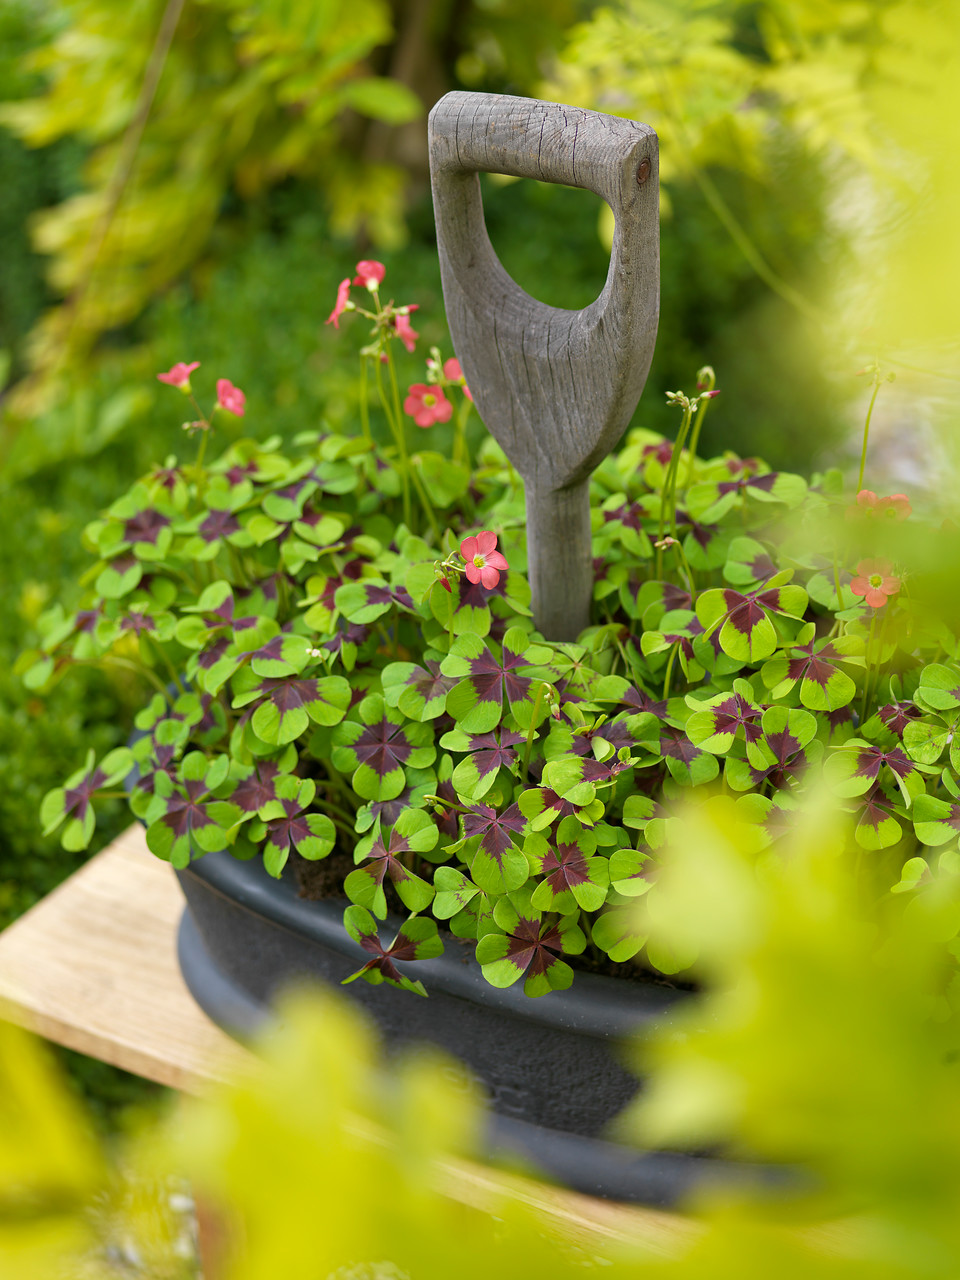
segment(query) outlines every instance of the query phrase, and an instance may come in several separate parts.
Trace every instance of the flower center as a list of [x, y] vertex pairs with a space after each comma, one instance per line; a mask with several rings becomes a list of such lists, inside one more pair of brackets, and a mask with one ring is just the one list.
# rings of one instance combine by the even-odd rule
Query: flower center
[[473, 558], [473, 562], [476, 567], [481, 568], [485, 566], [485, 557], [480, 554], [476, 554]]
[[871, 587], [875, 589], [881, 589], [883, 582], [883, 578], [881, 574], [872, 574], [868, 580]]
[[424, 395], [423, 400], [424, 406], [431, 407], [438, 401], [435, 395], [428, 393]]

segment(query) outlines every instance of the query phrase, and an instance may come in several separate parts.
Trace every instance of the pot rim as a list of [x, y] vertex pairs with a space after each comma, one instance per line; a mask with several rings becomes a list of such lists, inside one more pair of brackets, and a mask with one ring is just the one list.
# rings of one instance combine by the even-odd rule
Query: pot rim
[[[521, 983], [507, 988], [495, 988], [485, 980], [469, 941], [444, 936], [445, 952], [439, 958], [416, 961], [415, 972], [430, 992], [431, 988], [542, 1026], [596, 1037], [616, 1039], [641, 1031], [654, 1021], [660, 1024], [689, 993], [655, 983], [577, 972], [572, 986], [539, 999], [524, 995]], [[289, 864], [280, 879], [271, 878], [258, 859], [238, 860], [226, 850], [205, 854], [177, 873], [178, 877], [194, 877], [215, 893], [305, 939], [334, 950], [360, 965], [370, 957], [346, 932], [341, 917], [347, 898], [305, 899], [298, 896], [294, 874]], [[404, 923], [401, 918], [390, 913], [382, 925], [396, 933]], [[460, 955], [451, 949], [451, 942], [462, 948]]]

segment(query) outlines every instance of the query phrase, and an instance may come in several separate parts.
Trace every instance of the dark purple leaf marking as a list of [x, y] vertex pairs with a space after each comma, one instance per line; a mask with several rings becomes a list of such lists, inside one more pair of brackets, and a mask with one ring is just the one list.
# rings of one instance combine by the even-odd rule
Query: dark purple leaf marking
[[543, 860], [541, 871], [554, 894], [558, 895], [566, 890], [590, 881], [586, 857], [576, 844], [559, 844], [556, 849], [550, 849]]
[[465, 837], [481, 834], [480, 846], [501, 866], [504, 855], [513, 843], [508, 832], [521, 832], [527, 823], [517, 804], [512, 804], [501, 816], [489, 806], [480, 804], [473, 807], [463, 818], [463, 828]]
[[872, 745], [857, 749], [857, 766], [852, 776], [857, 777], [877, 778], [882, 765], [886, 764], [898, 778], [903, 779], [914, 771], [915, 766], [899, 746], [887, 751]]
[[175, 838], [188, 837], [194, 830], [214, 824], [213, 819], [206, 813], [202, 798], [209, 794], [206, 784], [201, 780], [187, 780], [180, 783], [187, 795], [175, 794], [166, 800], [166, 811], [161, 820], [173, 833]]
[[878, 711], [878, 715], [882, 723], [893, 733], [902, 740], [904, 732], [908, 724], [921, 716], [921, 711], [911, 702], [899, 701], [887, 704]]
[[124, 528], [124, 539], [131, 543], [155, 543], [161, 531], [170, 524], [170, 519], [153, 508], [149, 508], [126, 520]]
[[233, 464], [224, 474], [231, 486], [235, 486], [241, 483], [245, 479], [255, 474], [258, 469], [257, 465], [252, 461], [245, 464]]
[[814, 641], [805, 645], [793, 647], [793, 652], [800, 655], [789, 662], [787, 675], [790, 680], [804, 679], [812, 681], [824, 689], [837, 668], [836, 663], [842, 656], [831, 642], [814, 652]]
[[562, 937], [557, 925], [520, 917], [514, 930], [507, 935], [508, 945], [506, 958], [522, 973], [527, 973], [531, 976], [539, 976], [546, 973], [563, 951]]
[[721, 482], [716, 485], [719, 496], [732, 492], [742, 492], [749, 488], [754, 488], [767, 492], [771, 491], [779, 477], [779, 472], [771, 472], [761, 476], [743, 477], [727, 482]]
[[508, 767], [516, 760], [516, 752], [513, 748], [525, 741], [524, 735], [501, 729], [498, 738], [494, 732], [470, 737], [468, 749], [480, 779], [499, 768], [501, 764]]
[[682, 730], [668, 725], [662, 731], [660, 739], [660, 754], [664, 757], [668, 757], [676, 759], [687, 765], [704, 753], [694, 744], [690, 740]]
[[381, 779], [401, 766], [410, 757], [411, 749], [402, 725], [396, 725], [384, 718], [378, 722], [365, 727], [363, 733], [352, 746], [359, 763], [368, 765]]
[[667, 701], [655, 701], [647, 691], [641, 687], [638, 689], [631, 686], [625, 692], [622, 699], [624, 703], [635, 708], [640, 712], [649, 712], [662, 721], [667, 715]]
[[297, 849], [300, 842], [310, 838], [313, 834], [309, 826], [305, 811], [296, 800], [280, 799], [285, 816], [267, 821], [266, 843], [273, 845], [282, 854]]
[[239, 523], [233, 514], [224, 510], [215, 510], [209, 514], [199, 527], [199, 534], [205, 542], [210, 543], [221, 540], [238, 531]]
[[122, 631], [135, 633], [138, 637], [145, 633], [152, 634], [156, 629], [155, 621], [150, 615], [137, 611], [131, 611], [122, 617], [119, 624]]
[[255, 813], [267, 803], [276, 799], [275, 779], [280, 775], [280, 770], [274, 761], [261, 761], [255, 765], [249, 777], [240, 781], [230, 797], [231, 801], [246, 813]]
[[761, 709], [754, 707], [739, 694], [735, 693], [710, 710], [714, 718], [714, 732], [719, 734], [734, 733], [742, 726], [747, 742], [755, 742], [763, 735], [759, 723], [762, 713]]
[[77, 819], [83, 820], [90, 805], [94, 793], [105, 783], [107, 775], [98, 766], [94, 771], [86, 776], [74, 787], [64, 790], [64, 817], [75, 811]]

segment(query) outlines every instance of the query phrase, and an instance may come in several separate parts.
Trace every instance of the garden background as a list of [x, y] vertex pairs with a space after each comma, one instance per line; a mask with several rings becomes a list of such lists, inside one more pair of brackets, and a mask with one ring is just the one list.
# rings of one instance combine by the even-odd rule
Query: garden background
[[[24, 690], [14, 668], [48, 602], [76, 600], [88, 560], [80, 531], [133, 476], [183, 446], [175, 399], [154, 377], [179, 359], [203, 362], [197, 382], [228, 376], [248, 393], [248, 429], [264, 435], [356, 420], [355, 363], [324, 324], [340, 281], [359, 256], [384, 260], [391, 293], [419, 305], [420, 344], [406, 371], [417, 382], [429, 347], [446, 339], [426, 167], [426, 110], [448, 88], [532, 95], [632, 116], [656, 127], [662, 146], [662, 303], [658, 350], [636, 422], [672, 434], [664, 391], [691, 385], [698, 366], [713, 364], [723, 396], [709, 418], [705, 452], [728, 447], [797, 469], [854, 463], [864, 409], [879, 386], [873, 477], [922, 490], [944, 467], [958, 368], [954, 329], [957, 249], [948, 211], [957, 207], [950, 143], [960, 80], [942, 60], [957, 57], [956, 6], [929, 1], [617, 0], [607, 6], [572, 0], [0, 0], [0, 498], [4, 519], [0, 550], [5, 599], [0, 640], [0, 928], [69, 875], [78, 859], [38, 833], [39, 800], [94, 747], [99, 755], [123, 740], [141, 692], [124, 677], [80, 670], [48, 691]], [[596, 198], [570, 189], [485, 178], [487, 225], [507, 270], [534, 295], [557, 306], [583, 307], [602, 287], [611, 228]], [[106, 1110], [138, 1089], [107, 1068], [75, 1061], [75, 1071]], [[119, 804], [102, 840], [127, 821]]]

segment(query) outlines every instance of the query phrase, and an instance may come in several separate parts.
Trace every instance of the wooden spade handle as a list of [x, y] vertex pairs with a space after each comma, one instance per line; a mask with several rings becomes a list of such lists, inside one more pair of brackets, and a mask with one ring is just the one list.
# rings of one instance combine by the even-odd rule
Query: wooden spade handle
[[[454, 347], [484, 422], [524, 478], [527, 495], [528, 559], [536, 623], [548, 639], [572, 639], [588, 624], [592, 582], [587, 484], [590, 472], [617, 443], [636, 406], [652, 359], [659, 309], [658, 164], [656, 135], [648, 126], [598, 113], [530, 99], [455, 91], [439, 101], [430, 113], [429, 132], [432, 182], [443, 291]], [[502, 268], [485, 230], [478, 172], [498, 172], [586, 188], [603, 197], [615, 214], [615, 232], [606, 284], [596, 301], [579, 312], [549, 307], [524, 292]]]

